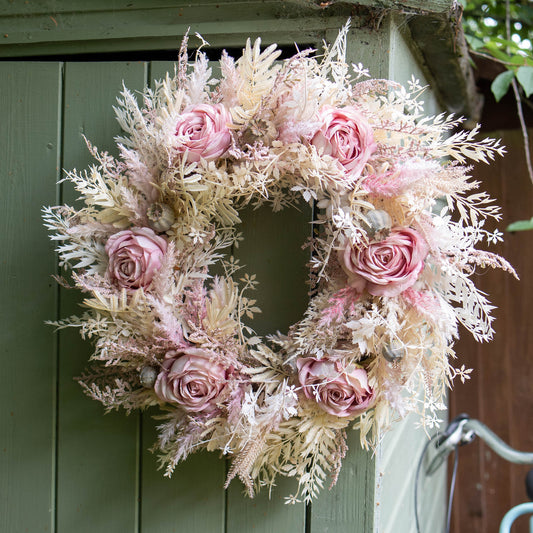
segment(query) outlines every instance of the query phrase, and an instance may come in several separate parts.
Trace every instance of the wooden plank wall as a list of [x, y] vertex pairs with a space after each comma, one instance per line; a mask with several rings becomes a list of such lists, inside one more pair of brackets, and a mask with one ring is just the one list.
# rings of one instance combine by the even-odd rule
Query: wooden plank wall
[[[412, 433], [411, 421], [404, 421], [379, 452], [385, 460], [376, 465], [374, 456], [359, 449], [357, 432], [350, 434], [351, 446], [337, 487], [323, 494], [311, 507], [284, 505], [283, 498], [291, 489], [291, 483], [281, 483], [272, 500], [263, 495], [252, 502], [244, 498], [237, 482], [226, 493], [221, 489], [227, 465], [214, 454], [200, 453], [179, 466], [171, 480], [161, 477], [154, 456], [147, 451], [154, 439], [155, 429], [150, 414], [124, 416], [122, 412], [103, 415], [103, 407], [85, 397], [73, 378], [81, 373], [92, 348], [80, 340], [76, 331], [66, 330], [55, 336], [44, 321], [77, 312], [80, 296], [57, 288], [49, 276], [56, 270], [54, 255], [39, 218], [40, 206], [76, 201], [71, 186], [54, 187], [62, 168], [84, 168], [91, 162], [80, 134], [84, 134], [101, 149], [113, 149], [113, 137], [119, 132], [111, 110], [124, 80], [129, 89], [139, 89], [162, 75], [170, 64], [143, 62], [48, 62], [40, 64], [9, 62], [0, 63], [0, 101], [6, 113], [0, 135], [8, 157], [0, 159], [0, 177], [3, 187], [1, 218], [2, 222], [2, 343], [0, 381], [0, 439], [0, 531], [15, 533], [50, 531], [54, 533], [101, 531], [143, 533], [197, 532], [246, 533], [253, 531], [268, 533], [413, 532], [413, 517], [408, 505], [413, 482], [403, 474], [405, 465], [413, 465], [424, 435]], [[306, 257], [300, 246], [311, 229], [309, 211], [281, 213], [245, 212], [246, 244], [239, 249], [239, 257], [262, 282], [257, 296], [266, 312], [255, 324], [260, 333], [285, 328], [297, 319], [306, 305], [305, 270]], [[405, 81], [414, 69], [414, 58], [404, 44], [391, 19], [386, 19], [380, 31], [351, 30], [349, 61], [364, 61], [375, 77], [392, 77]], [[436, 495], [435, 504], [440, 510], [439, 477], [426, 487]], [[376, 477], [387, 476], [380, 495], [375, 495]], [[428, 520], [440, 523], [440, 514], [427, 507]], [[382, 511], [382, 518], [373, 515], [377, 503]]]
[[[517, 270], [522, 281], [517, 281], [502, 271], [481, 271], [476, 281], [497, 308], [494, 312], [496, 334], [491, 344], [477, 344], [465, 333], [458, 344], [459, 363], [474, 368], [471, 381], [465, 385], [457, 384], [450, 398], [450, 418], [463, 411], [482, 421], [513, 447], [525, 451], [533, 452], [533, 398], [532, 394], [533, 372], [533, 322], [531, 309], [533, 290], [533, 232], [518, 232], [505, 235], [505, 242], [490, 249], [506, 257]], [[515, 505], [527, 501], [524, 479], [529, 467], [509, 464], [497, 456], [479, 440], [460, 449], [458, 483], [453, 512], [453, 532], [458, 533], [495, 533], [505, 512]], [[503, 210], [503, 221], [492, 225], [503, 230], [510, 222], [533, 217], [533, 186], [528, 177], [523, 151], [522, 133], [516, 130], [490, 132], [490, 137], [501, 137], [508, 150], [507, 155], [492, 162], [489, 167], [482, 164], [474, 167], [473, 176], [482, 181], [482, 188], [488, 190]], [[523, 533], [528, 532], [527, 517], [521, 517], [512, 532]]]
[[50, 275], [55, 269], [54, 255], [40, 220], [40, 209], [43, 203], [54, 203], [58, 200], [55, 185], [58, 176], [60, 145], [58, 121], [61, 111], [60, 93], [61, 71], [59, 64], [24, 65], [4, 63], [0, 65], [2, 88], [0, 92], [0, 106], [4, 114], [0, 137], [3, 153], [0, 163], [0, 172], [2, 187], [0, 218], [2, 248], [0, 266], [0, 324], [1, 361], [0, 380], [0, 422], [2, 443], [0, 449], [0, 530], [8, 532], [49, 532], [52, 526], [50, 508], [55, 500], [55, 452], [57, 412], [56, 407], [57, 341], [44, 324], [44, 320], [57, 317], [57, 289]]

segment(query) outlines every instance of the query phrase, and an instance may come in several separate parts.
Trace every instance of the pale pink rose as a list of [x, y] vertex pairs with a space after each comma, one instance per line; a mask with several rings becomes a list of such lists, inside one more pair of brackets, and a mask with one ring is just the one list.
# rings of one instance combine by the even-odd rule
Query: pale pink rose
[[228, 127], [231, 123], [231, 115], [222, 104], [198, 104], [187, 108], [179, 117], [176, 124], [176, 148], [178, 152], [183, 153], [187, 152], [187, 160], [191, 162], [198, 162], [202, 158], [206, 160], [214, 160], [223, 155], [231, 145], [231, 134]]
[[167, 248], [167, 242], [164, 238], [157, 235], [152, 229], [145, 227], [141, 228], [134, 228], [118, 232], [110, 237], [104, 247], [109, 259], [107, 272], [109, 277], [117, 283], [120, 287], [134, 289], [147, 287], [151, 282], [156, 271], [160, 268], [163, 256]]
[[225, 387], [227, 378], [227, 370], [215, 361], [215, 355], [210, 351], [195, 347], [189, 347], [179, 351], [171, 351], [166, 354], [162, 369], [157, 378], [154, 388], [155, 392], [160, 399], [166, 402], [178, 404], [182, 409], [188, 412], [212, 412], [216, 407], [217, 399]]
[[360, 112], [354, 107], [349, 106], [341, 109], [325, 105], [319, 112], [319, 120], [322, 125], [311, 140], [312, 144], [322, 153], [336, 158], [346, 171], [347, 176], [354, 178], [358, 177], [372, 154], [377, 148], [371, 126]]
[[372, 405], [374, 398], [374, 393], [368, 382], [368, 376], [365, 370], [354, 365], [343, 368], [340, 361], [325, 358], [319, 359], [309, 357], [297, 359], [298, 377], [305, 397], [316, 401], [323, 410], [330, 414], [341, 417], [353, 417], [362, 413]]
[[348, 243], [340, 253], [340, 261], [349, 278], [349, 285], [360, 291], [366, 288], [370, 294], [378, 296], [396, 296], [414, 284], [418, 278], [424, 266], [424, 260], [428, 252], [428, 245], [419, 233], [410, 228], [400, 227], [393, 227], [390, 232], [389, 236], [381, 241], [371, 242], [366, 248], [358, 249]]

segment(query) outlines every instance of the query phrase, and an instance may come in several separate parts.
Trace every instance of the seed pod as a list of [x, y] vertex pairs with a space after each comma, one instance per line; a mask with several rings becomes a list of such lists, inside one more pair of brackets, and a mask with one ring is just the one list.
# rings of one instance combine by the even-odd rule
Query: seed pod
[[393, 363], [402, 360], [405, 355], [405, 349], [403, 345], [397, 341], [391, 341], [391, 342], [383, 346], [382, 351], [383, 356], [388, 362]]
[[156, 369], [150, 366], [144, 366], [140, 372], [139, 378], [142, 386], [146, 388], [152, 388], [156, 381], [158, 373]]
[[173, 209], [169, 205], [157, 202], [151, 204], [147, 211], [147, 216], [149, 221], [149, 225], [154, 231], [161, 232], [165, 232], [171, 227], [175, 220], [175, 215]]
[[367, 222], [362, 224], [370, 239], [382, 239], [388, 236], [392, 225], [391, 217], [385, 210], [373, 209], [368, 211], [365, 215]]

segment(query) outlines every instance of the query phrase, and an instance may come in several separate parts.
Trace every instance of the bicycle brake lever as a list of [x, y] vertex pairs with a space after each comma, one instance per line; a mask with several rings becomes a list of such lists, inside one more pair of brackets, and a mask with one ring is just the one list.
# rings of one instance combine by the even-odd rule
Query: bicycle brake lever
[[451, 421], [442, 435], [438, 437], [435, 446], [438, 451], [436, 455], [426, 469], [426, 475], [432, 475], [441, 465], [452, 451], [457, 447], [471, 442], [475, 437], [475, 432], [464, 428], [470, 419], [468, 414], [462, 413], [456, 417]]

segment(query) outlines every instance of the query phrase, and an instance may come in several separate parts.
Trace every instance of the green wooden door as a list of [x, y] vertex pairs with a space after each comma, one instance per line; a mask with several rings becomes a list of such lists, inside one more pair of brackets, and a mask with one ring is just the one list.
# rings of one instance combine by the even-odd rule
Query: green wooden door
[[[74, 380], [83, 371], [92, 348], [80, 339], [77, 331], [68, 330], [57, 333], [43, 322], [79, 312], [79, 295], [57, 287], [51, 276], [58, 271], [53, 249], [40, 220], [40, 206], [75, 202], [75, 195], [68, 185], [56, 186], [64, 168], [84, 168], [91, 162], [81, 134], [100, 148], [113, 151], [113, 138], [119, 131], [111, 108], [124, 82], [129, 89], [140, 89], [162, 75], [172, 64], [158, 61], [105, 61], [77, 62], [64, 57], [65, 61], [30, 62], [10, 61], [0, 63], [0, 99], [5, 119], [0, 133], [4, 154], [0, 162], [2, 190], [2, 341], [0, 381], [0, 531], [8, 533], [130, 532], [135, 533], [206, 532], [323, 533], [414, 531], [411, 500], [414, 463], [423, 443], [423, 434], [414, 432], [412, 422], [401, 423], [375, 455], [360, 450], [357, 433], [350, 434], [350, 449], [336, 488], [323, 493], [312, 505], [285, 505], [283, 497], [291, 491], [291, 482], [280, 484], [269, 499], [267, 493], [249, 501], [236, 481], [227, 492], [222, 489], [227, 465], [214, 454], [199, 453], [180, 466], [169, 481], [157, 469], [156, 458], [148, 450], [155, 438], [155, 423], [149, 414], [103, 413], [102, 406], [88, 399]], [[239, 251], [239, 257], [262, 281], [257, 295], [264, 313], [254, 322], [259, 333], [284, 329], [298, 319], [306, 305], [306, 253], [300, 249], [310, 230], [311, 212], [289, 211], [279, 214], [259, 211], [244, 214], [245, 243]], [[404, 82], [417, 67], [393, 20], [387, 20], [378, 33], [356, 28], [350, 34], [350, 61], [365, 63], [374, 77], [392, 77]], [[442, 522], [442, 498], [439, 492], [425, 512], [429, 524]], [[333, 39], [337, 30], [301, 31], [302, 42], [319, 44], [321, 38]], [[279, 34], [272, 30], [268, 39], [288, 41], [286, 28]], [[442, 478], [435, 478], [425, 489], [442, 491]], [[299, 40], [297, 31], [291, 40]]]

